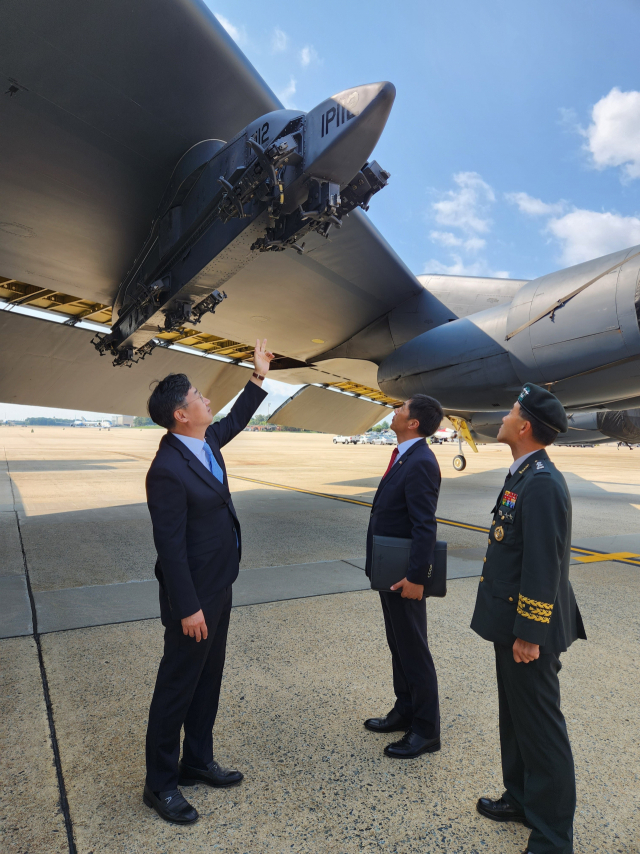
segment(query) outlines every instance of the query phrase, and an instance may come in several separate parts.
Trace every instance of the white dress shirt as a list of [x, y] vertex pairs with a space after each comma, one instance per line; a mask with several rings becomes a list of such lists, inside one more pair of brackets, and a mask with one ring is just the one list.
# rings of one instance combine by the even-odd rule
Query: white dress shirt
[[526, 454], [525, 454], [513, 462], [509, 469], [512, 476], [515, 474], [517, 469], [519, 469], [523, 462], [530, 456], [536, 452], [535, 450]]

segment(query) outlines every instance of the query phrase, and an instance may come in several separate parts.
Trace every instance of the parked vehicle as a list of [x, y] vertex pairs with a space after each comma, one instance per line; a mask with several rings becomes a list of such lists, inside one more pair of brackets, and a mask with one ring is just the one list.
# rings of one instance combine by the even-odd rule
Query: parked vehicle
[[351, 437], [339, 435], [338, 436], [334, 436], [333, 441], [334, 444], [340, 443], [344, 444], [348, 444], [350, 441]]
[[359, 435], [354, 435], [350, 437], [349, 437], [348, 441], [352, 444], [359, 444], [360, 442], [361, 436]]
[[373, 444], [375, 439], [376, 433], [367, 433], [360, 436], [359, 443], [362, 444]]

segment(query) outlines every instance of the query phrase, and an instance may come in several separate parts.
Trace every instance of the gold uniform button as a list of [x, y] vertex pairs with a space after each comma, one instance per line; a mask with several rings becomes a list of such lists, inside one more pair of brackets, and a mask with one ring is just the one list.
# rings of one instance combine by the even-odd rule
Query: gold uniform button
[[509, 597], [509, 601], [512, 602], [513, 602], [513, 597]]
[[480, 582], [483, 582], [484, 581], [484, 577], [482, 575], [480, 578]]
[[483, 559], [483, 563], [486, 563], [487, 559], [485, 556]]
[[488, 543], [490, 546], [491, 542], [490, 538], [488, 538], [488, 539]]
[[495, 520], [492, 521], [492, 526], [495, 526], [496, 522], [495, 524]]

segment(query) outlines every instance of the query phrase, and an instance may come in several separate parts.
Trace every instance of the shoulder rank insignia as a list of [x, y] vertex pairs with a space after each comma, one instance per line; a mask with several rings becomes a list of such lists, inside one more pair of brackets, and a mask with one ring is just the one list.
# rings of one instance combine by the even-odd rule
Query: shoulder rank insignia
[[515, 507], [518, 495], [515, 493], [508, 491], [504, 492], [501, 504], [511, 509]]
[[504, 537], [504, 532], [503, 527], [499, 526], [495, 528], [494, 533], [494, 537], [496, 541], [501, 542]]
[[545, 470], [545, 465], [544, 461], [540, 460], [535, 461], [535, 466], [537, 471], [541, 470]]

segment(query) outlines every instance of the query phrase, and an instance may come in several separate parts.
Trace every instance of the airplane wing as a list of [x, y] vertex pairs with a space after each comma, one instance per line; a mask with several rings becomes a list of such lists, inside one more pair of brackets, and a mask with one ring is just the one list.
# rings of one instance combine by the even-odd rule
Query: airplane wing
[[282, 106], [202, 1], [189, 0], [110, 0], [106, 3], [77, 0], [5, 0], [0, 6], [0, 72], [4, 94], [0, 101], [0, 195], [2, 203], [0, 230], [0, 275], [111, 306], [118, 286], [145, 238], [155, 210], [178, 159], [194, 144], [205, 139], [228, 139], [256, 117]]
[[[0, 67], [5, 95], [0, 100], [0, 196], [3, 200], [0, 227], [0, 298], [14, 305], [29, 306], [109, 324], [116, 292], [139, 251], [178, 159], [192, 146], [205, 139], [230, 140], [243, 126], [282, 105], [201, 0], [111, 0], [106, 4], [70, 0], [7, 0], [0, 7]], [[258, 253], [224, 283], [228, 298], [216, 314], [204, 317], [199, 334], [242, 344], [266, 336], [273, 350], [297, 363], [311, 362], [347, 341], [400, 306], [409, 305], [405, 318], [414, 318], [413, 301], [424, 298], [424, 288], [358, 208], [345, 217], [342, 229], [326, 239], [314, 233], [307, 238], [304, 256], [291, 251]], [[13, 364], [29, 357], [31, 342], [22, 336], [12, 336], [12, 350], [3, 357]], [[36, 405], [44, 399], [34, 386], [5, 388], [12, 399]], [[75, 406], [96, 405], [90, 375], [76, 388]], [[338, 381], [361, 381], [362, 370], [341, 359]], [[429, 310], [438, 323], [450, 318], [449, 309], [432, 297]], [[117, 373], [125, 401], [137, 369]], [[70, 345], [91, 356], [85, 339], [64, 329], [55, 335], [70, 334]], [[375, 363], [366, 352], [368, 388], [376, 393]], [[280, 359], [275, 368], [293, 364]], [[59, 374], [56, 389], [67, 381]]]

